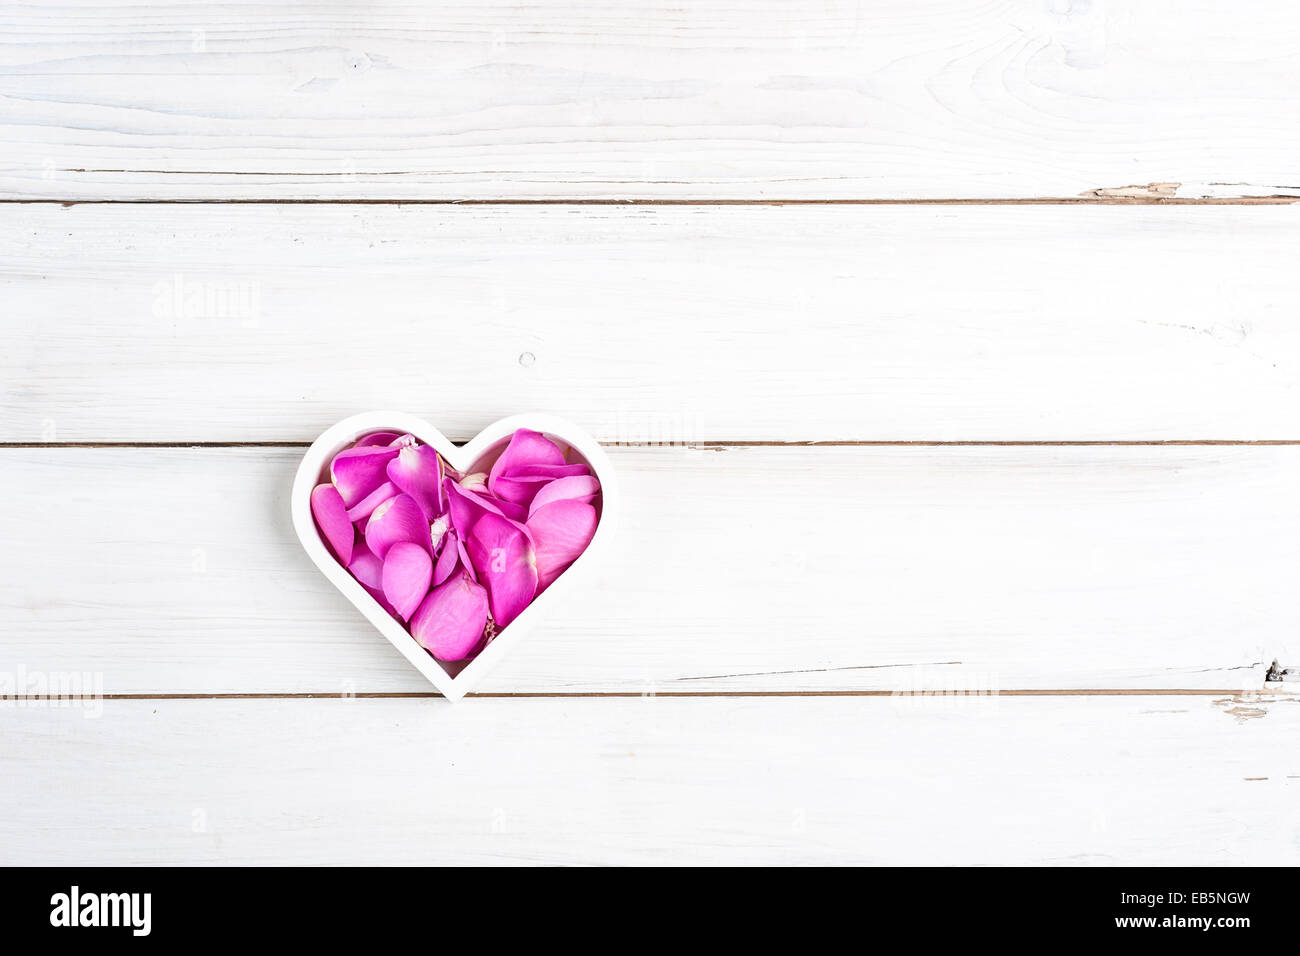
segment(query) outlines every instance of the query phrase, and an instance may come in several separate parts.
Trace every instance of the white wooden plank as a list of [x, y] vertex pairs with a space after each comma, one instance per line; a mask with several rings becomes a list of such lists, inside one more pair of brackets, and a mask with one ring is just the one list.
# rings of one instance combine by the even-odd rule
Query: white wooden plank
[[525, 409], [560, 412], [604, 440], [833, 440], [1283, 439], [1300, 437], [1300, 326], [1292, 318], [1300, 208], [828, 207], [599, 208], [295, 206], [14, 206], [0, 207], [0, 313], [7, 347], [0, 351], [0, 440], [310, 440], [335, 420], [364, 408], [391, 407], [423, 413], [454, 438], [466, 439], [490, 421]]
[[[1300, 446], [1169, 447], [613, 449], [625, 510], [611, 556], [479, 688], [486, 692], [677, 692], [810, 689], [1259, 688], [1270, 661], [1300, 662], [1294, 576], [1300, 556]], [[431, 689], [306, 559], [289, 525], [288, 492], [299, 449], [186, 450], [54, 448], [0, 451], [0, 540], [0, 671], [39, 676], [90, 672], [108, 692], [423, 692]]]
[[1189, 697], [904, 700], [848, 698], [639, 700], [475, 700], [453, 707], [442, 701], [109, 701], [96, 721], [75, 708], [0, 710], [0, 862], [7, 864], [355, 864], [732, 863], [1293, 865], [1298, 862], [1300, 764], [1291, 742], [1300, 730], [1300, 707], [1293, 701], [1249, 705], [1263, 717], [1234, 719], [1235, 702]]
[[1039, 197], [1174, 180], [1190, 184], [1180, 195], [1284, 193], [1297, 187], [1300, 8], [1280, 0], [1248, 0], [1227, 10], [1215, 3], [1040, 0], [850, 0], [794, 5], [776, 0], [727, 0], [687, 6], [656, 0], [577, 6], [559, 1], [418, 5], [383, 3], [101, 3], [9, 5], [0, 19], [0, 195], [55, 198], [334, 197]]

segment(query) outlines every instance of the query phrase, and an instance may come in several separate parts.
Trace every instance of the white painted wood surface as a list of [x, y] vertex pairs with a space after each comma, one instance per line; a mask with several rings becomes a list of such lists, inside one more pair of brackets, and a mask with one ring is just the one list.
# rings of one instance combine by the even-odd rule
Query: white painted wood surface
[[[1300, 446], [1149, 448], [618, 448], [611, 451], [623, 491], [623, 515], [611, 559], [564, 599], [479, 689], [491, 692], [624, 692], [1078, 688], [1260, 688], [1271, 660], [1300, 660], [1300, 615], [1292, 584], [1300, 553]], [[301, 449], [86, 449], [0, 450], [0, 499], [22, 504], [0, 516], [1, 538], [12, 543], [0, 560], [0, 654], [34, 672], [95, 671], [110, 692], [428, 692], [428, 686], [302, 554], [289, 524], [288, 491]]]
[[[565, 6], [552, 0], [482, 5], [88, 2], [9, 6], [0, 16], [0, 623], [0, 863], [1298, 863], [1296, 698], [1261, 684], [1268, 663], [1300, 664], [1294, 582], [1300, 549], [1300, 346], [1293, 275], [1300, 210], [1235, 203], [1300, 197], [1300, 10], [1271, 0], [1234, 5], [1106, 0], [836, 0], [797, 6], [765, 0]], [[345, 414], [382, 405], [413, 410], [462, 440], [498, 416], [531, 408], [570, 416], [615, 448], [629, 510], [616, 553], [585, 600], [557, 612], [467, 703], [375, 697], [427, 689], [299, 553], [286, 519], [289, 482], [302, 443]], [[724, 205], [721, 201], [846, 200], [848, 204]], [[952, 204], [1048, 197], [1046, 205]]]
[[9, 863], [363, 863], [585, 863], [1288, 864], [1300, 863], [1295, 816], [1300, 770], [1296, 747], [1278, 745], [1300, 733], [1300, 704], [1196, 697], [1152, 698], [886, 698], [473, 700], [457, 706], [441, 701], [109, 701], [98, 720], [77, 709], [19, 708], [4, 713], [0, 768], [0, 862]]
[[367, 408], [410, 408], [437, 422], [453, 440], [469, 439], [486, 423], [525, 409], [561, 413], [606, 441], [1282, 439], [1300, 439], [1300, 326], [1294, 321], [1294, 257], [1300, 208], [865, 207], [535, 208], [505, 207], [163, 206], [0, 206], [0, 308], [20, 332], [0, 354], [0, 438], [11, 441], [309, 441], [337, 419]]
[[379, 197], [384, 198], [616, 197], [790, 198], [1075, 196], [1090, 190], [1173, 180], [1187, 184], [1178, 195], [1297, 194], [1294, 158], [1300, 150], [1300, 11], [1292, 4], [1255, 0], [1234, 4], [1107, 0], [828, 0], [794, 5], [776, 0], [730, 0], [682, 6], [660, 0], [584, 5], [533, 3], [394, 4], [45, 3], [7, 7], [0, 22], [0, 196], [71, 198]]

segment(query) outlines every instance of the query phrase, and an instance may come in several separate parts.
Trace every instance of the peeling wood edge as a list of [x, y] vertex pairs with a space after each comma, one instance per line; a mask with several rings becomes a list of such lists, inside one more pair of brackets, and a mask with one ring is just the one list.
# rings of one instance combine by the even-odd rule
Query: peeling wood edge
[[[1014, 690], [968, 689], [954, 691], [950, 689], [897, 691], [881, 690], [735, 691], [598, 691], [470, 692], [466, 697], [480, 699], [560, 699], [725, 698], [855, 697], [860, 698], [885, 698], [968, 697], [986, 699], [1005, 697], [1226, 697], [1236, 698], [1244, 695], [1273, 695], [1270, 689], [1215, 688], [1149, 688], [1041, 689], [1023, 688]], [[106, 701], [267, 700], [440, 699], [443, 694], [430, 692], [355, 692], [151, 693], [112, 693], [100, 695], [0, 695], [0, 706], [21, 703], [67, 703]], [[1278, 699], [1289, 699], [1288, 695], [1277, 693]]]
[[[730, 448], [919, 447], [936, 448], [986, 447], [1032, 448], [1037, 447], [1267, 447], [1300, 445], [1300, 439], [1148, 439], [1022, 440], [981, 439], [959, 440], [895, 439], [765, 440], [613, 441], [599, 441], [602, 446], [617, 448], [654, 448], [667, 447], [706, 451], [724, 450]], [[295, 449], [311, 447], [311, 440], [212, 440], [86, 441], [0, 441], [0, 450], [39, 449], [277, 449]], [[461, 447], [469, 438], [453, 438], [453, 443]]]
[[1280, 666], [1279, 661], [1275, 657], [1267, 671], [1264, 679], [1266, 683], [1272, 683], [1300, 681], [1300, 668], [1293, 666]]
[[505, 206], [684, 207], [739, 206], [774, 207], [797, 206], [1065, 206], [1240, 205], [1244, 206], [1288, 205], [1300, 202], [1300, 196], [1285, 194], [1230, 197], [1185, 197], [1135, 194], [1125, 195], [1123, 190], [1096, 190], [1090, 194], [1072, 197], [966, 198], [578, 198], [284, 198], [229, 197], [159, 198], [69, 198], [64, 197], [0, 198], [0, 205], [57, 205], [68, 207], [83, 205], [234, 205]]
[[1112, 187], [1090, 190], [1080, 195], [1091, 198], [1160, 200], [1175, 198], [1182, 182], [1153, 182], [1143, 185], [1130, 185], [1122, 187]]

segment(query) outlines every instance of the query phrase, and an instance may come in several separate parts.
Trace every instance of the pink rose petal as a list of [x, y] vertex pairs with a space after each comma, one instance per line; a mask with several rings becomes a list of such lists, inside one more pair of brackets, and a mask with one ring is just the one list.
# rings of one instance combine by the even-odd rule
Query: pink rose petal
[[537, 591], [538, 577], [532, 544], [524, 530], [515, 523], [499, 515], [488, 513], [480, 516], [465, 546], [471, 563], [477, 572], [479, 581], [486, 587], [493, 620], [501, 627], [508, 625], [531, 601]]
[[369, 589], [380, 589], [382, 585], [382, 570], [383, 562], [371, 552], [366, 543], [364, 537], [356, 543], [351, 560], [347, 567], [352, 574], [361, 584]]
[[444, 483], [452, 526], [456, 529], [462, 540], [468, 538], [478, 520], [485, 514], [494, 514], [520, 524], [526, 519], [526, 509], [520, 506], [468, 490], [456, 482], [449, 479]]
[[513, 434], [506, 448], [492, 466], [488, 481], [489, 490], [494, 494], [500, 495], [495, 483], [499, 477], [510, 474], [515, 469], [530, 465], [564, 465], [565, 460], [563, 451], [551, 441], [539, 433], [525, 429], [518, 429]]
[[518, 477], [511, 475], [502, 475], [495, 481], [494, 492], [499, 501], [504, 501], [512, 504], [522, 509], [527, 509], [533, 499], [542, 487], [555, 479], [542, 476], [528, 476]]
[[428, 551], [417, 544], [405, 541], [393, 543], [383, 561], [382, 576], [382, 588], [384, 595], [403, 621], [407, 620], [416, 610], [429, 592], [433, 567]]
[[384, 595], [382, 588], [382, 570], [383, 564], [367, 547], [362, 536], [355, 545], [352, 560], [348, 566], [348, 570], [370, 596], [391, 616], [398, 617], [396, 611]]
[[490, 506], [490, 510], [521, 525], [527, 520], [527, 509], [525, 505], [508, 501], [489, 495], [482, 495], [481, 498], [486, 505]]
[[472, 564], [464, 541], [458, 538], [456, 542], [460, 565], [475, 583], [479, 583], [479, 578]]
[[590, 504], [600, 489], [598, 480], [590, 476], [575, 476], [554, 480], [541, 489], [533, 499], [529, 507], [529, 517], [541, 508], [554, 502], [566, 500], [575, 500]]
[[452, 575], [460, 564], [460, 546], [454, 531], [447, 531], [443, 539], [443, 545], [434, 569], [432, 581], [435, 587], [440, 585]]
[[430, 552], [432, 548], [430, 525], [420, 508], [410, 496], [401, 494], [379, 505], [369, 519], [365, 527], [365, 536], [368, 547], [381, 560], [385, 560], [389, 548], [402, 541], [415, 543]]
[[446, 510], [442, 484], [444, 475], [441, 458], [431, 445], [408, 445], [400, 448], [398, 455], [387, 464], [387, 476], [396, 487], [416, 500], [430, 521], [439, 516]]
[[499, 476], [495, 484], [495, 493], [499, 498], [516, 504], [524, 508], [531, 508], [533, 500], [541, 488], [552, 482], [572, 477], [590, 477], [590, 469], [585, 465], [567, 465], [563, 466], [534, 466], [517, 469], [508, 474]]
[[483, 641], [489, 606], [485, 589], [469, 579], [468, 575], [461, 574], [435, 588], [429, 596], [423, 600], [411, 621], [410, 631], [419, 644], [439, 659], [448, 662], [462, 660], [471, 655]]
[[347, 511], [348, 519], [354, 523], [366, 520], [380, 504], [396, 496], [399, 492], [398, 488], [391, 482], [385, 482]]
[[364, 447], [347, 449], [336, 455], [331, 464], [331, 477], [346, 506], [352, 508], [381, 486], [387, 479], [387, 463], [398, 455], [399, 448], [366, 446]]
[[558, 478], [591, 475], [591, 470], [588, 465], [581, 463], [553, 465], [526, 465], [511, 469], [509, 477], [537, 477]]
[[469, 558], [464, 541], [459, 538], [454, 531], [448, 531], [446, 542], [435, 566], [434, 581], [435, 586], [463, 570], [475, 583], [479, 583], [478, 576]]
[[376, 602], [387, 613], [392, 617], [397, 618], [398, 614], [395, 608], [390, 604], [381, 588], [367, 586], [363, 584], [363, 587], [366, 591]]
[[376, 432], [363, 436], [354, 443], [353, 448], [359, 448], [375, 446], [386, 446], [390, 444], [399, 437], [399, 433], [393, 432]]
[[355, 532], [348, 518], [343, 499], [335, 487], [329, 484], [322, 484], [314, 488], [310, 496], [310, 508], [318, 529], [323, 539], [337, 560], [346, 567], [351, 562], [355, 538]]
[[538, 508], [527, 523], [535, 543], [535, 554], [539, 593], [547, 588], [587, 547], [595, 533], [598, 517], [594, 507], [581, 501], [571, 499], [557, 501]]

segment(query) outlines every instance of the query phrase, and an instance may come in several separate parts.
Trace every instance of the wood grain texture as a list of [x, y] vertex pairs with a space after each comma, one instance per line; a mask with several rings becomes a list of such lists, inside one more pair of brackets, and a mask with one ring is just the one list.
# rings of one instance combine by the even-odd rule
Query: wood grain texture
[[1131, 699], [951, 699], [920, 701], [804, 698], [781, 700], [663, 700], [477, 701], [453, 708], [441, 701], [201, 701], [109, 702], [96, 720], [75, 709], [15, 708], [5, 713], [0, 762], [0, 863], [11, 864], [823, 863], [1289, 865], [1299, 861], [1295, 808], [1300, 769], [1295, 748], [1278, 745], [1300, 731], [1300, 708], [1294, 700], [1253, 705], [1258, 717], [1234, 716], [1237, 702], [1189, 698]]
[[[1294, 570], [1300, 563], [1300, 329], [1294, 321], [1296, 208], [1133, 204], [1290, 202], [1300, 197], [1300, 7], [1258, 0], [1236, 5], [1108, 0], [846, 0], [483, 4], [117, 2], [11, 4], [0, 13], [0, 333], [0, 737], [0, 864], [489, 863], [1297, 864], [1297, 695], [1260, 692], [1268, 665], [1300, 662]], [[429, 688], [306, 560], [289, 529], [287, 491], [303, 443], [344, 414], [384, 405], [420, 413], [460, 440], [501, 415], [532, 408], [570, 416], [605, 441], [668, 445], [612, 449], [629, 507], [613, 554], [483, 686], [487, 700], [367, 699]], [[75, 443], [251, 444], [247, 447], [64, 447]], [[817, 447], [868, 442], [990, 443], [985, 446]], [[1204, 440], [1284, 444], [1061, 445]], [[716, 205], [526, 205], [562, 200]]]
[[583, 6], [554, 2], [425, 5], [388, 3], [266, 4], [156, 3], [9, 4], [0, 21], [0, 195], [12, 197], [114, 198], [379, 197], [383, 198], [628, 197], [779, 198], [1041, 197], [1178, 181], [1178, 196], [1300, 195], [1295, 158], [1300, 149], [1299, 10], [1292, 4], [1252, 0], [1232, 6], [1153, 0], [1136, 5], [1116, 0], [841, 0], [793, 5], [775, 0], [720, 0], [685, 7], [657, 0]]
[[[620, 448], [612, 451], [626, 506], [609, 558], [552, 607], [539, 627], [478, 689], [489, 692], [664, 692], [1070, 688], [1259, 688], [1271, 660], [1300, 661], [1300, 609], [1294, 600], [1294, 569], [1300, 562], [1300, 446], [1209, 448]], [[287, 495], [300, 449], [58, 449], [0, 450], [0, 499], [14, 503], [0, 518], [6, 549], [0, 559], [0, 672], [98, 674], [104, 692], [418, 692], [430, 688], [305, 558], [290, 528]]]
[[0, 441], [309, 441], [333, 421], [365, 408], [388, 407], [423, 413], [454, 439], [468, 439], [489, 421], [526, 409], [564, 414], [604, 441], [1300, 439], [1300, 327], [1293, 320], [1293, 262], [1300, 210], [1290, 208], [880, 207], [564, 207], [164, 206], [0, 206], [0, 314], [8, 346], [0, 352]]

